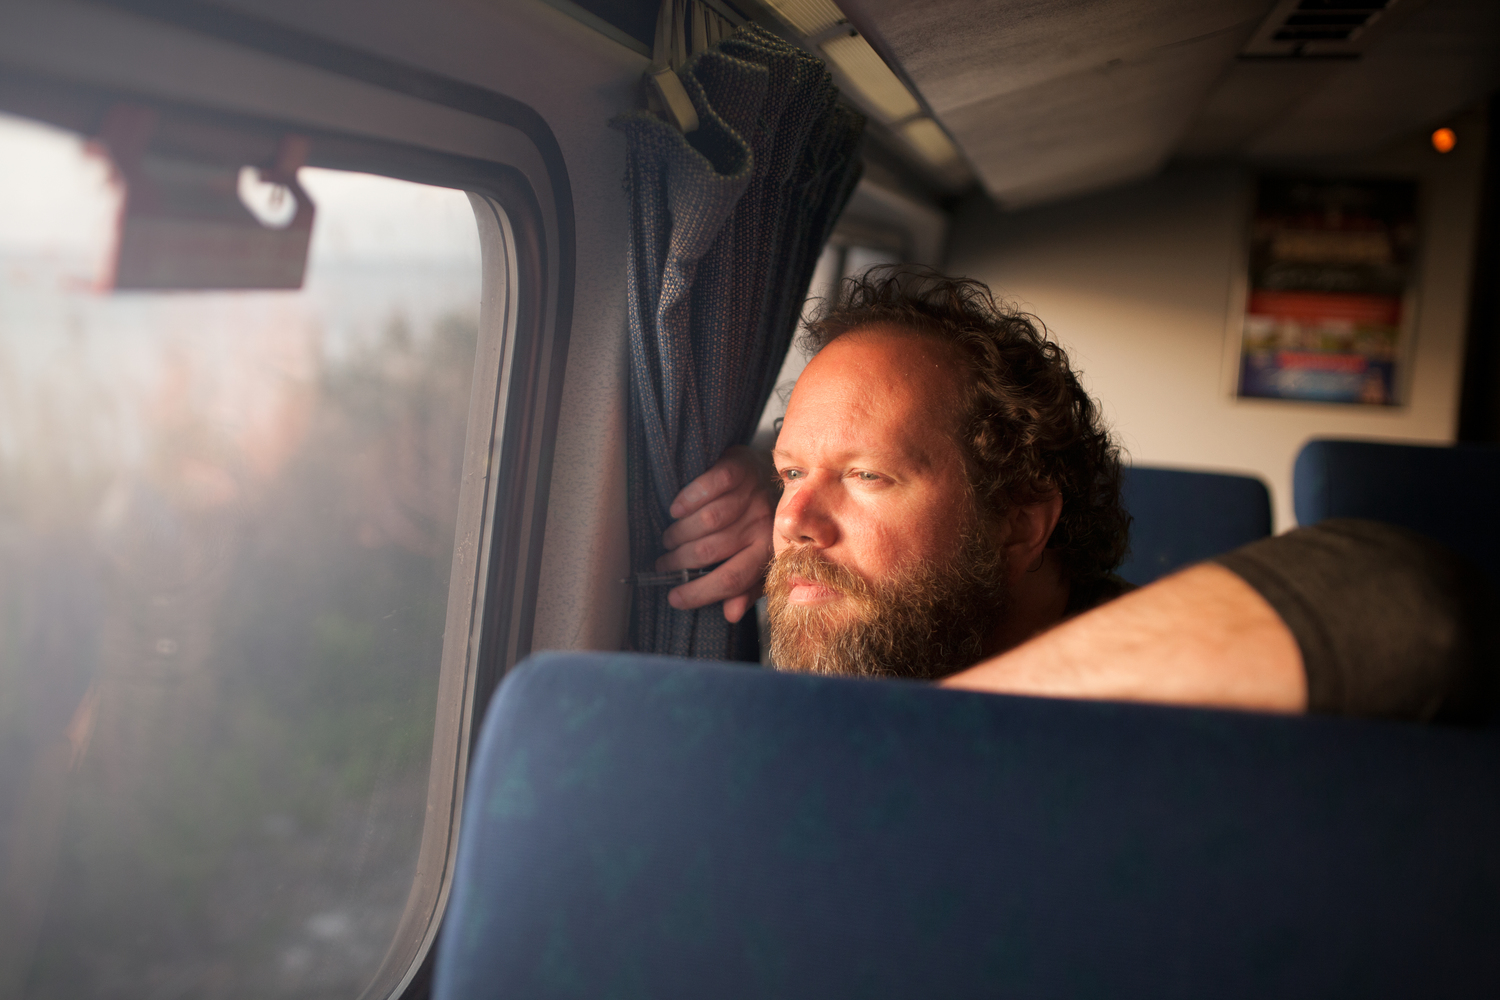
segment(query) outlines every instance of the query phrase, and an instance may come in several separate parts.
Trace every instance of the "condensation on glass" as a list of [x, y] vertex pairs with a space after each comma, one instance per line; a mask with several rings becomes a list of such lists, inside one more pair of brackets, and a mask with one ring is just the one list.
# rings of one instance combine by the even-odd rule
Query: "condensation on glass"
[[481, 292], [480, 244], [465, 193], [364, 174], [304, 168], [299, 178], [318, 206], [305, 287], [298, 292], [100, 292], [120, 200], [106, 161], [75, 134], [0, 115], [0, 939], [0, 995], [40, 998], [357, 996], [381, 962], [412, 886], [422, 830]]

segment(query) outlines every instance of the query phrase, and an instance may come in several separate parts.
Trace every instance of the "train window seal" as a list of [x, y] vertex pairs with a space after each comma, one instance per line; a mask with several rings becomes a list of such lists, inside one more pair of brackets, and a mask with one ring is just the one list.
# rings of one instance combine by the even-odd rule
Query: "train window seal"
[[265, 157], [290, 130], [312, 139], [307, 166], [359, 172], [468, 191], [479, 230], [483, 274], [479, 341], [471, 399], [447, 625], [460, 625], [461, 642], [445, 636], [421, 845], [408, 901], [391, 942], [363, 996], [372, 1000], [426, 994], [425, 974], [451, 885], [470, 748], [489, 698], [507, 669], [530, 652], [571, 302], [572, 255], [556, 245], [571, 242], [551, 228], [531, 182], [516, 166], [370, 138], [309, 129], [297, 125], [193, 107], [141, 95], [0, 71], [0, 109], [90, 135], [106, 110], [118, 102], [145, 103], [159, 112], [159, 135], [175, 152], [239, 164]]

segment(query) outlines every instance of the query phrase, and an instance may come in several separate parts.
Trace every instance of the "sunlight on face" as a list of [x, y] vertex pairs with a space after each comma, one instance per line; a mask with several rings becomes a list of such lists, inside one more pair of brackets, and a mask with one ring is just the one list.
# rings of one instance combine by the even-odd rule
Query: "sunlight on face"
[[[956, 440], [962, 388], [949, 347], [929, 338], [882, 327], [847, 333], [826, 347], [811, 361], [794, 390], [773, 457], [785, 488], [777, 512], [774, 542], [777, 552], [794, 545], [812, 546], [824, 558], [869, 581], [924, 561], [941, 562], [953, 556], [973, 517], [964, 459]], [[805, 601], [827, 601], [831, 595], [812, 587], [798, 594]]]
[[775, 558], [767, 585], [775, 662], [784, 669], [862, 675], [937, 676], [971, 663], [1004, 605], [1004, 565], [979, 526], [957, 437], [962, 390], [951, 349], [938, 341], [897, 330], [876, 328], [843, 335], [810, 361], [793, 394], [773, 458], [785, 487], [776, 516]]

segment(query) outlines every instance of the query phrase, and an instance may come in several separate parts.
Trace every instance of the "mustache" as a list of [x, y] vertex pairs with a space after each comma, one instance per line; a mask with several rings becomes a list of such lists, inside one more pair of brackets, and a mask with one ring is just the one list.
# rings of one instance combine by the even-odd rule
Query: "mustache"
[[[985, 638], [1010, 611], [1004, 554], [980, 531], [965, 534], [959, 552], [941, 562], [921, 561], [868, 580], [829, 560], [814, 546], [787, 547], [772, 560], [766, 587], [771, 657], [778, 670], [851, 676], [940, 677], [976, 663], [981, 657]], [[828, 604], [799, 605], [789, 602], [793, 577], [826, 587], [843, 598]]]
[[791, 577], [796, 576], [851, 597], [862, 598], [869, 596], [871, 589], [869, 583], [846, 568], [828, 560], [809, 547], [798, 546], [785, 549], [774, 557], [768, 570], [766, 589], [768, 593], [786, 593], [791, 585]]

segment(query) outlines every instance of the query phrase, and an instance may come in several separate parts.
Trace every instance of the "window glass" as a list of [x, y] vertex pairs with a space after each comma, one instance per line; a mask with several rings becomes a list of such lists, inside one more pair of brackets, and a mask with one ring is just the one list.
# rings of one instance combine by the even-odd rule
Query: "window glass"
[[424, 810], [481, 286], [479, 236], [465, 193], [362, 174], [304, 168], [298, 176], [318, 208], [302, 291], [100, 292], [121, 200], [106, 161], [74, 134], [0, 115], [0, 940], [0, 997], [320, 997], [357, 995], [381, 962], [413, 883]]

